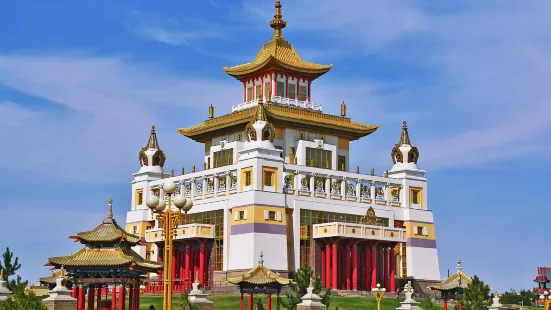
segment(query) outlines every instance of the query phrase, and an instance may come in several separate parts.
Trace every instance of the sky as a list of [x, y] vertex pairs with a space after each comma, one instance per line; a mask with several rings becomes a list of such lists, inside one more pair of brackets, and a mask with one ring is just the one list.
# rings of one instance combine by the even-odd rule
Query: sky
[[[323, 104], [324, 112], [338, 115], [343, 99], [353, 120], [382, 126], [376, 133], [351, 144], [351, 168], [360, 165], [365, 172], [373, 166], [379, 173], [391, 167], [390, 151], [399, 138], [402, 121], [407, 120], [412, 143], [420, 149], [419, 167], [428, 171], [428, 207], [434, 212], [441, 276], [454, 271], [459, 256], [466, 274], [475, 275], [501, 291], [533, 287], [538, 266], [550, 266], [551, 247], [547, 246], [548, 198], [551, 146], [546, 142], [551, 133], [551, 18], [551, 1], [474, 0], [470, 1], [382, 1], [348, 0], [339, 1], [283, 0], [283, 17], [288, 23], [282, 34], [306, 61], [335, 65], [330, 72], [312, 83], [312, 101]], [[0, 184], [1, 202], [0, 251], [9, 246], [23, 266], [18, 274], [31, 281], [51, 273], [45, 266], [48, 257], [66, 255], [80, 248], [67, 237], [96, 226], [105, 216], [108, 197], [113, 197], [115, 217], [123, 224], [131, 202], [131, 175], [139, 169], [138, 152], [146, 142], [152, 124], [156, 125], [160, 145], [167, 155], [166, 169], [202, 165], [202, 146], [178, 134], [175, 128], [196, 125], [208, 117], [208, 105], [213, 104], [216, 116], [231, 112], [231, 106], [242, 102], [242, 84], [223, 72], [222, 67], [248, 63], [273, 34], [268, 24], [274, 14], [273, 0], [207, 1], [37, 1], [22, 0], [0, 2], [0, 140], [4, 149], [0, 153]]]

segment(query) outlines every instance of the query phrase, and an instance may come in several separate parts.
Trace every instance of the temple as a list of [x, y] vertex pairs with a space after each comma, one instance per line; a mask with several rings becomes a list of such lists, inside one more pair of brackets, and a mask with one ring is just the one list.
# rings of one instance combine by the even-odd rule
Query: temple
[[[456, 297], [463, 296], [463, 291], [472, 281], [471, 277], [467, 276], [462, 270], [462, 265], [460, 259], [458, 259], [457, 267], [457, 271], [451, 276], [445, 279], [439, 283], [428, 287], [432, 290], [439, 291], [443, 300], [443, 309], [447, 310], [447, 304], [449, 300], [456, 300]], [[463, 309], [461, 301], [458, 301], [458, 306], [459, 310]]]
[[[542, 295], [546, 293], [551, 293], [551, 289], [546, 286], [549, 284], [550, 280], [547, 275], [551, 273], [551, 268], [545, 267], [538, 267], [538, 273], [534, 281], [537, 285], [538, 286], [533, 289], [533, 293], [537, 295]], [[533, 302], [540, 306], [543, 306], [543, 301], [539, 300], [541, 299], [537, 299]]]
[[[133, 175], [131, 208], [127, 215], [126, 230], [144, 241], [133, 248], [145, 259], [163, 262], [164, 239], [159, 224], [145, 203], [150, 195], [164, 196], [161, 185], [168, 180], [174, 181], [194, 206], [176, 229], [172, 258], [175, 263], [171, 271], [174, 292], [190, 288], [196, 272], [203, 287], [217, 287], [232, 286], [230, 280], [256, 267], [258, 253], [264, 252], [264, 264], [284, 278], [292, 277], [293, 272], [303, 266], [309, 266], [320, 275], [324, 286], [340, 290], [369, 290], [379, 282], [390, 292], [409, 281], [424, 288], [440, 280], [433, 215], [428, 206], [426, 172], [418, 167], [420, 151], [413, 145], [406, 122], [396, 130], [397, 144], [389, 143], [389, 170], [382, 169], [377, 173], [367, 162], [365, 172], [359, 167], [350, 167], [351, 142], [358, 141], [376, 132], [379, 126], [354, 121], [348, 116], [346, 103], [337, 103], [340, 107], [340, 115], [325, 114], [322, 105], [312, 100], [314, 81], [330, 71], [333, 66], [316, 64], [303, 60], [294, 48], [284, 37], [286, 22], [283, 18], [281, 2], [276, 1], [274, 17], [269, 24], [274, 34], [250, 63], [224, 68], [224, 72], [242, 83], [244, 98], [227, 113], [216, 117], [213, 104], [205, 104], [208, 119], [190, 127], [177, 129], [180, 134], [204, 146], [204, 162], [200, 170], [195, 166], [179, 175], [165, 172], [165, 155], [153, 126], [146, 144], [139, 153], [140, 170]], [[150, 273], [145, 291], [155, 293], [163, 290], [161, 273]]]
[[[112, 208], [112, 200], [109, 199], [108, 209], [106, 218], [92, 230], [78, 233], [77, 236], [71, 236], [75, 241], [84, 244], [83, 248], [67, 256], [49, 258], [47, 265], [59, 270], [58, 274], [65, 274], [72, 284], [72, 297], [77, 298], [77, 309], [82, 310], [86, 309], [90, 310], [97, 309], [139, 310], [140, 304], [140, 291], [141, 279], [148, 273], [156, 272], [162, 268], [162, 264], [145, 260], [140, 255], [133, 251], [132, 247], [137, 246], [140, 241], [139, 237], [128, 233], [121, 227], [117, 223], [113, 217]], [[110, 298], [107, 295], [108, 291], [112, 292]], [[50, 279], [41, 279], [48, 283]]]

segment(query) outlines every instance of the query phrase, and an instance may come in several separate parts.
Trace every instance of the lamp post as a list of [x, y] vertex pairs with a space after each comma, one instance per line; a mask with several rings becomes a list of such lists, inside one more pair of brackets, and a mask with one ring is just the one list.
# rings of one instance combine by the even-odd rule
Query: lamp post
[[[164, 257], [163, 280], [164, 289], [163, 290], [163, 310], [172, 310], [172, 262], [173, 241], [175, 234], [175, 230], [179, 225], [182, 215], [181, 211], [184, 211], [184, 216], [192, 207], [193, 203], [191, 199], [186, 199], [185, 195], [178, 188], [173, 180], [168, 180], [161, 186], [168, 199], [168, 205], [165, 201], [163, 196], [159, 197], [151, 192], [145, 204], [155, 213], [157, 213], [156, 218], [162, 231], [165, 241]], [[177, 206], [178, 210], [172, 210], [171, 205]]]
[[375, 288], [372, 288], [372, 292], [376, 298], [378, 306], [378, 308], [376, 309], [380, 310], [381, 308], [380, 306], [381, 300], [384, 295], [386, 291], [386, 289], [385, 288], [381, 288], [381, 286], [378, 282]]
[[548, 291], [545, 291], [544, 294], [540, 295], [540, 297], [539, 297], [544, 303], [544, 310], [549, 310], [549, 306], [551, 302], [551, 296], [550, 296]]

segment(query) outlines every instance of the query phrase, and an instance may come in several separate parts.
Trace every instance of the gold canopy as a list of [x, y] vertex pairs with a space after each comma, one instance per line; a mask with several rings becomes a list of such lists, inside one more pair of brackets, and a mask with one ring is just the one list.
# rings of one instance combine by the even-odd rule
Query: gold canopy
[[462, 271], [462, 267], [460, 259], [458, 259], [457, 272], [448, 278], [444, 279], [441, 283], [428, 287], [432, 290], [444, 291], [448, 291], [456, 289], [463, 289], [467, 287], [472, 281], [472, 279], [464, 273]]
[[246, 283], [254, 285], [262, 285], [271, 284], [288, 285], [292, 280], [281, 277], [278, 273], [271, 272], [268, 268], [263, 265], [263, 255], [261, 252], [259, 264], [248, 272], [244, 272], [240, 277], [234, 278], [229, 278], [227, 281], [233, 284], [238, 285]]

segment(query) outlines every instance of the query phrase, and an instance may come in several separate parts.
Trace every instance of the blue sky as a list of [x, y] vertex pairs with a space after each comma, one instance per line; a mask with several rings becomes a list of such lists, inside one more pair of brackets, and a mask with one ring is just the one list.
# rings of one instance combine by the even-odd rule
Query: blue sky
[[[551, 248], [546, 246], [548, 200], [551, 147], [546, 143], [551, 133], [551, 58], [551, 2], [545, 1], [368, 1], [360, 0], [332, 1], [297, 0], [282, 2], [284, 18], [289, 23], [283, 34], [306, 60], [336, 66], [313, 84], [312, 97], [327, 113], [339, 114], [340, 102], [344, 99], [354, 120], [382, 126], [375, 134], [352, 144], [351, 166], [360, 165], [365, 172], [373, 165], [379, 173], [391, 167], [390, 150], [398, 140], [403, 119], [408, 121], [412, 143], [420, 148], [420, 167], [429, 171], [429, 208], [434, 211], [442, 277], [454, 268], [459, 255], [468, 274], [476, 274], [499, 290], [532, 288], [537, 266], [548, 265]], [[105, 217], [107, 197], [113, 196], [116, 219], [123, 224], [130, 205], [130, 175], [139, 169], [137, 153], [147, 140], [150, 125], [156, 124], [160, 144], [167, 154], [167, 168], [189, 167], [201, 164], [201, 146], [176, 133], [176, 128], [196, 124], [207, 118], [209, 104], [215, 105], [215, 115], [227, 114], [243, 98], [240, 83], [223, 73], [222, 67], [249, 62], [272, 34], [268, 24], [273, 14], [273, 1], [163, 1], [20, 1], [5, 1], [0, 4], [0, 139], [4, 148], [0, 156], [3, 223], [0, 227], [0, 249], [9, 245], [22, 260], [21, 276], [32, 280], [50, 273], [46, 267], [47, 257], [66, 254], [80, 247], [66, 237], [95, 226]]]

